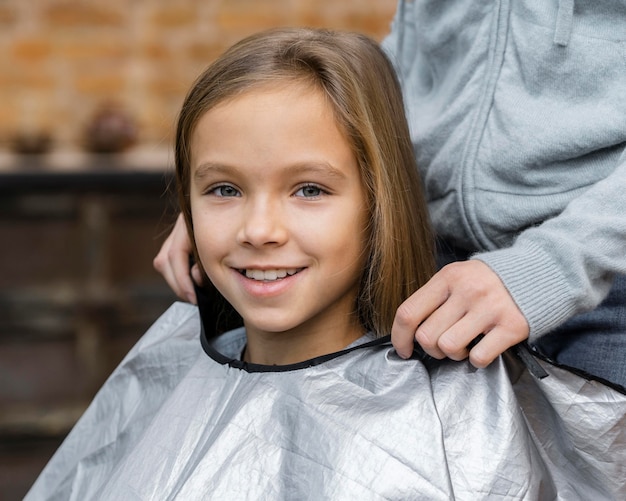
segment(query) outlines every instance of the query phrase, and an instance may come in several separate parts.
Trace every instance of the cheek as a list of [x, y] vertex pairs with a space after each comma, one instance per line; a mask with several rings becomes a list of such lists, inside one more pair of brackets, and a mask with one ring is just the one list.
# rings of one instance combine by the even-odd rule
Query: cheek
[[353, 227], [352, 237], [351, 241], [353, 246], [355, 256], [357, 256], [359, 269], [362, 270], [367, 264], [367, 260], [371, 243], [371, 233], [370, 224], [371, 216], [363, 204], [361, 211], [356, 212], [353, 216], [351, 229]]
[[200, 238], [196, 238], [196, 246], [200, 267], [206, 277], [219, 289], [220, 285], [224, 281], [223, 271], [223, 260], [228, 251], [223, 240], [212, 238], [208, 235], [204, 234]]
[[354, 206], [348, 204], [341, 210], [336, 212], [328, 217], [313, 223], [315, 227], [310, 230], [308, 241], [317, 246], [323, 247], [326, 253], [332, 256], [337, 263], [339, 268], [350, 269], [359, 273], [366, 261], [368, 232], [367, 231], [367, 214], [365, 210], [354, 210]]
[[206, 270], [209, 263], [208, 261], [212, 258], [218, 257], [223, 250], [228, 237], [229, 239], [228, 227], [220, 223], [220, 218], [212, 217], [201, 211], [192, 211], [192, 218], [195, 244], [200, 258]]

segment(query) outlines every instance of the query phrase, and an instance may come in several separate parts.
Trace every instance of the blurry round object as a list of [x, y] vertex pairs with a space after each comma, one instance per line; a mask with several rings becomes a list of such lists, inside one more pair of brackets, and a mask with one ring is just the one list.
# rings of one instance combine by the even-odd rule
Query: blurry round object
[[95, 153], [114, 153], [123, 151], [135, 143], [137, 136], [137, 128], [135, 122], [128, 113], [121, 105], [113, 103], [106, 103], [96, 111], [88, 125], [85, 137], [85, 145], [88, 150]]

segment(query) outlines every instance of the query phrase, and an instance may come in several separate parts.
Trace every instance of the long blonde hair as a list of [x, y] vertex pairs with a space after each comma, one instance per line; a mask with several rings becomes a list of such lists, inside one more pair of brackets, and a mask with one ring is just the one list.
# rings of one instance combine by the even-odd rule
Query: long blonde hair
[[219, 103], [258, 86], [273, 82], [302, 81], [312, 83], [326, 95], [334, 109], [336, 120], [345, 133], [357, 159], [370, 213], [366, 264], [361, 277], [356, 309], [363, 326], [379, 335], [389, 334], [398, 305], [428, 280], [434, 271], [434, 241], [408, 130], [400, 87], [393, 67], [376, 42], [361, 34], [312, 29], [296, 28], [265, 31], [246, 38], [230, 48], [201, 75], [192, 87], [184, 102], [179, 116], [176, 135], [175, 158], [179, 200], [192, 242], [194, 237], [189, 196], [190, 186], [190, 139], [200, 117]]

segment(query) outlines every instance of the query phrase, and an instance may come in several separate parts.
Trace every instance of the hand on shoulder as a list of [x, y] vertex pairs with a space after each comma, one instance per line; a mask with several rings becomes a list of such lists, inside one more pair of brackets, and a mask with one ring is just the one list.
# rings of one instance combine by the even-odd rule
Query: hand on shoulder
[[[440, 359], [448, 357], [454, 360], [462, 360], [468, 357], [474, 366], [484, 368], [508, 348], [529, 338], [529, 324], [499, 277], [483, 262], [476, 260], [448, 264], [432, 277], [430, 281], [412, 295], [398, 308], [392, 329], [392, 341], [399, 355], [406, 358], [412, 354], [414, 339], [432, 357]], [[482, 339], [469, 349], [472, 342], [482, 334]]]

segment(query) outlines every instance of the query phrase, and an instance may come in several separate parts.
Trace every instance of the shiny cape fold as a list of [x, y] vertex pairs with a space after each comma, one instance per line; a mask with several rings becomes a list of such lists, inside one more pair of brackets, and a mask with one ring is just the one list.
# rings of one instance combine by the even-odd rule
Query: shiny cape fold
[[[279, 371], [249, 371], [216, 361], [204, 352], [199, 341], [201, 327], [197, 308], [177, 302], [149, 330], [115, 370], [27, 495], [26, 500], [157, 500], [254, 499], [410, 500], [547, 499], [580, 500], [626, 499], [626, 394], [535, 358], [548, 377], [537, 379], [515, 355], [507, 353], [484, 370], [475, 370], [466, 362], [399, 359], [389, 342], [369, 343], [305, 367]], [[205, 341], [208, 347], [230, 357], [246, 341], [241, 329]]]

